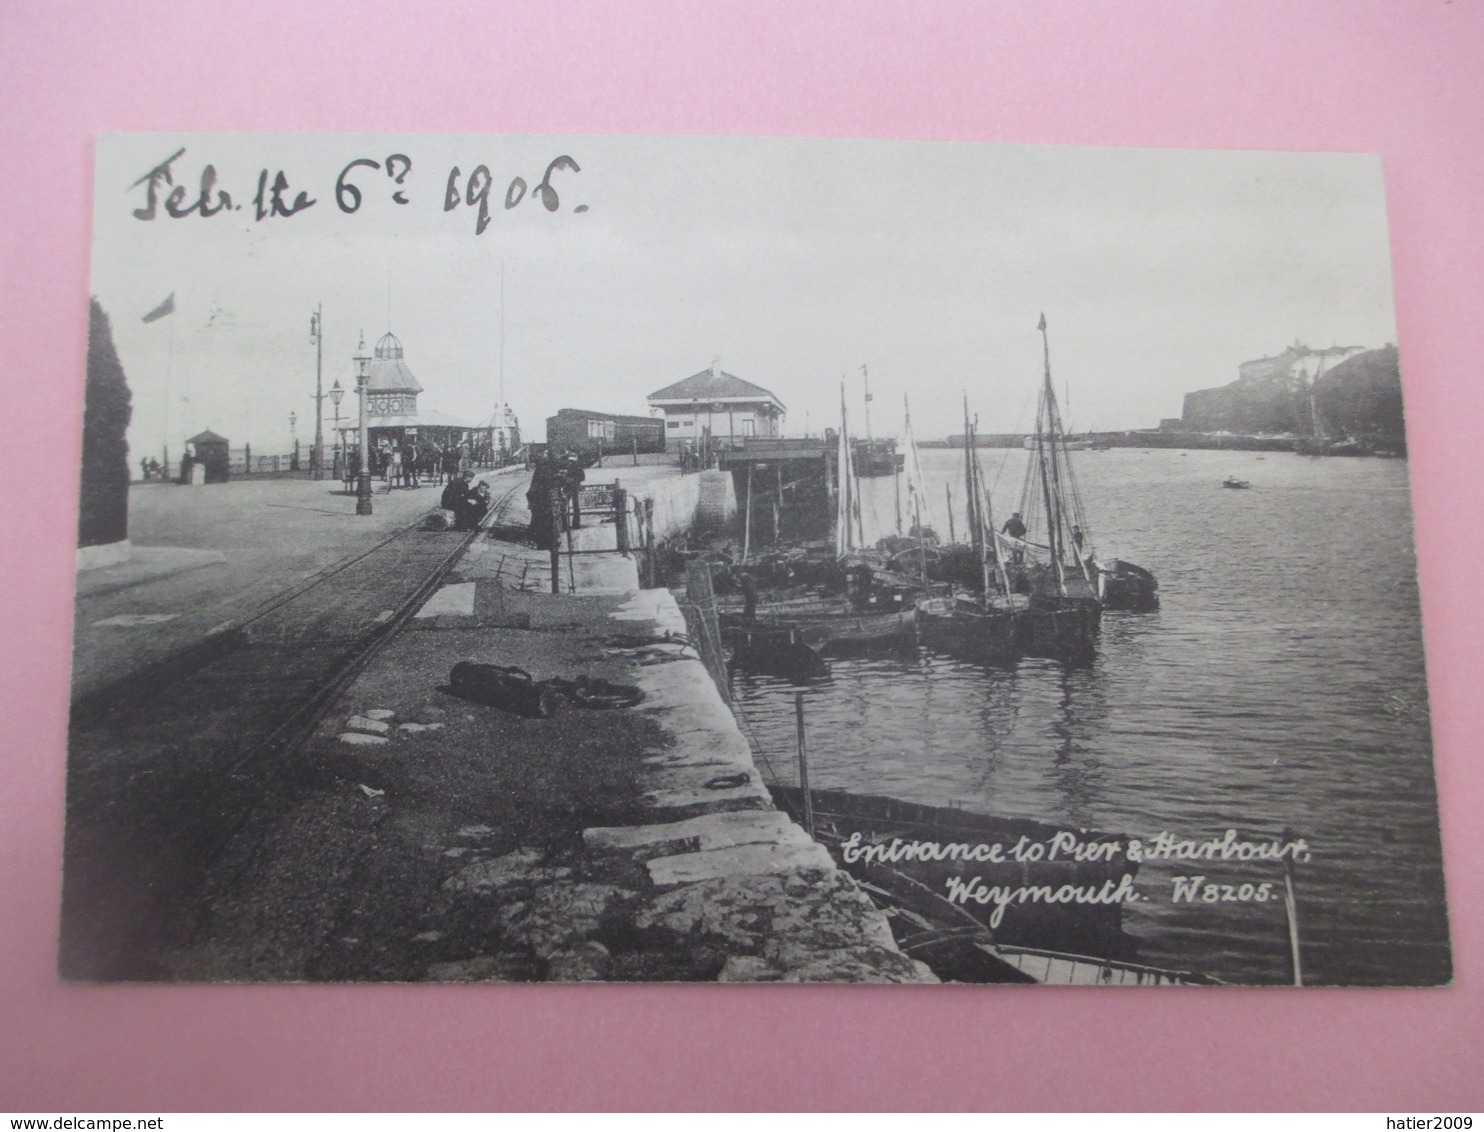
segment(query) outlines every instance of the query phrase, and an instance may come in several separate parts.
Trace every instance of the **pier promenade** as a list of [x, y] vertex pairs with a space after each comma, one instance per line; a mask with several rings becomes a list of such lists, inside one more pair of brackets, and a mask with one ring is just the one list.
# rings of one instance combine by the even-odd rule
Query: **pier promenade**
[[[746, 741], [686, 636], [685, 620], [667, 589], [639, 589], [635, 559], [604, 548], [614, 529], [584, 528], [585, 553], [563, 561], [562, 593], [550, 593], [549, 555], [510, 537], [526, 517], [522, 474], [492, 476], [497, 507], [489, 525], [507, 538], [410, 529], [365, 553], [357, 578], [367, 601], [287, 602], [282, 616], [308, 625], [251, 633], [202, 665], [191, 683], [243, 681], [219, 703], [167, 686], [147, 689], [125, 709], [74, 722], [69, 802], [69, 907], [64, 921], [63, 972], [73, 977], [257, 981], [342, 980], [459, 981], [512, 980], [935, 981], [925, 967], [898, 952], [884, 917], [820, 847], [771, 803]], [[449, 671], [463, 660], [523, 668], [536, 679], [605, 680], [641, 691], [637, 705], [597, 711], [568, 704], [550, 718], [529, 718], [451, 695]], [[668, 468], [592, 469], [588, 484], [616, 476], [634, 498], [652, 500], [657, 530], [689, 525], [703, 481]], [[344, 644], [266, 715], [251, 708], [268, 693], [261, 662], [326, 654], [311, 637]], [[178, 575], [198, 584], [219, 565]], [[287, 732], [269, 716], [296, 720]]]

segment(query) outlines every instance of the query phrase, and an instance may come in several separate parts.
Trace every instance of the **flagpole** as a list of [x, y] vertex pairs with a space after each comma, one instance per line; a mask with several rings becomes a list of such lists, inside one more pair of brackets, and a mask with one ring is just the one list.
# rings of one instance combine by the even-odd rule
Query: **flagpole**
[[313, 319], [314, 335], [316, 346], [316, 410], [315, 439], [312, 459], [313, 467], [313, 478], [317, 480], [323, 479], [324, 473], [322, 425], [323, 421], [322, 407], [324, 396], [322, 385], [322, 343], [323, 337], [322, 314], [322, 303], [318, 303]]
[[165, 424], [164, 453], [164, 473], [166, 478], [170, 478], [169, 465], [169, 441], [171, 425], [171, 412], [173, 401], [173, 391], [172, 387], [173, 371], [174, 320], [171, 319], [167, 335], [167, 354]]
[[[506, 442], [505, 446], [508, 450], [508, 434], [503, 430], [506, 418], [504, 375], [505, 331], [505, 266], [502, 259], [500, 279], [500, 311], [498, 373], [499, 398], [495, 433], [491, 434], [495, 445], [503, 438]], [[498, 463], [498, 449], [491, 453], [492, 462]]]
[[[164, 404], [162, 426], [162, 451], [163, 463], [162, 476], [170, 479], [169, 456], [173, 395], [173, 359], [174, 323], [172, 319], [167, 335], [167, 361], [164, 388]], [[141, 320], [146, 325], [175, 314], [175, 294], [173, 290], [164, 301], [143, 316]]]

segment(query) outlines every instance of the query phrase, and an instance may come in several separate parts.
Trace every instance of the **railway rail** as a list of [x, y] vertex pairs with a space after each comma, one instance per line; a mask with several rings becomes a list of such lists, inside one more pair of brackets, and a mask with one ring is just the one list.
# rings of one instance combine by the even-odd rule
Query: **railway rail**
[[520, 485], [500, 495], [477, 530], [469, 533], [421, 530], [421, 520], [287, 590], [248, 617], [71, 705], [60, 970], [64, 977], [83, 979], [149, 979], [167, 976], [159, 958], [188, 939], [200, 914], [205, 879], [222, 850], [259, 805], [314, 771], [291, 758], [349, 684], [451, 573], [467, 548], [503, 516]]

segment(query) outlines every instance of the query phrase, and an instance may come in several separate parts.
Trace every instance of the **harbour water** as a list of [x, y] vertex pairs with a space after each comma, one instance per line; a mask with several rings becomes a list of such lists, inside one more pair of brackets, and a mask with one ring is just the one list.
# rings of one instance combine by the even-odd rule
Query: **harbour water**
[[[1200, 841], [1236, 831], [1275, 836], [1290, 828], [1312, 847], [1296, 874], [1304, 982], [1353, 985], [1442, 983], [1451, 977], [1406, 461], [1305, 457], [1287, 453], [1112, 450], [1071, 455], [1098, 553], [1146, 566], [1159, 578], [1161, 606], [1157, 613], [1105, 613], [1096, 662], [1081, 670], [1030, 658], [1009, 669], [978, 667], [912, 648], [896, 655], [834, 660], [831, 677], [804, 687], [813, 785], [1115, 831], [1148, 840], [1163, 832]], [[1292, 979], [1280, 868], [1270, 863], [1146, 861], [1137, 875], [1141, 901], [1126, 906], [1125, 921], [1146, 962], [1208, 973], [1231, 983], [1285, 983]], [[733, 688], [750, 727], [776, 769], [787, 776], [794, 743], [793, 684], [739, 672]], [[944, 484], [953, 484], [955, 524], [962, 538], [962, 452], [923, 452], [932, 524], [946, 540]], [[1027, 452], [987, 449], [981, 453], [998, 523], [1017, 507]], [[1173, 878], [1196, 875], [1237, 892], [1274, 881], [1269, 900], [1176, 900]], [[894, 481], [884, 478], [865, 482], [866, 534], [887, 533], [894, 521]], [[1227, 476], [1251, 481], [1247, 491], [1222, 490]]]

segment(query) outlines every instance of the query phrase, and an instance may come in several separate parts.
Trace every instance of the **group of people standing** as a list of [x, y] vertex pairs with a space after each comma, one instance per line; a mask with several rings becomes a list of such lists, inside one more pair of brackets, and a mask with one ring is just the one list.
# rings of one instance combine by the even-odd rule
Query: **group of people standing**
[[[399, 442], [387, 443], [370, 450], [369, 469], [371, 474], [384, 480], [388, 491], [395, 487], [420, 488], [424, 480], [433, 485], [442, 485], [469, 467], [470, 459], [468, 446], [442, 448], [431, 442], [417, 443], [409, 438]], [[359, 449], [352, 448], [347, 453], [343, 473], [346, 484], [351, 485], [360, 471]]]
[[530, 514], [529, 539], [540, 549], [551, 549], [559, 532], [552, 503], [554, 499], [561, 502], [562, 527], [579, 525], [579, 493], [585, 478], [585, 471], [576, 453], [570, 453], [564, 458], [547, 452], [535, 460], [531, 481], [526, 496]]

